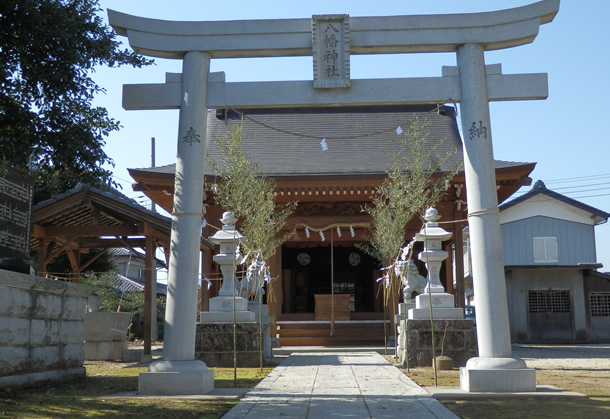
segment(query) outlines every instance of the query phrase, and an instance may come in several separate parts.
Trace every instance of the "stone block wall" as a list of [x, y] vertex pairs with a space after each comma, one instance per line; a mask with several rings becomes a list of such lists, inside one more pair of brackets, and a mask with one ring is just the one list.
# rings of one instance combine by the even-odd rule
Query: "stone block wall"
[[[435, 354], [439, 356], [443, 354], [452, 358], [454, 367], [465, 366], [468, 359], [477, 356], [477, 342], [472, 320], [467, 319], [463, 320], [434, 320]], [[401, 320], [400, 325], [400, 335], [405, 337], [405, 325], [407, 339], [405, 352], [405, 341], [401, 342], [400, 358], [402, 363], [406, 364], [407, 355], [410, 367], [423, 366], [432, 366], [432, 328], [430, 320]], [[443, 339], [446, 324], [447, 328], [443, 346]]]
[[45, 381], [61, 380], [84, 376], [84, 319], [88, 297], [91, 293], [91, 288], [84, 285], [61, 282], [8, 271], [0, 270], [0, 388], [22, 387]]
[[[196, 327], [195, 354], [195, 358], [204, 361], [208, 367], [233, 367], [234, 363], [233, 340], [233, 322], [208, 322], [206, 323], [198, 323]], [[236, 340], [237, 352], [237, 367], [256, 367], [260, 366], [260, 354], [259, 350], [260, 346], [259, 324], [255, 322], [241, 322], [237, 324]]]

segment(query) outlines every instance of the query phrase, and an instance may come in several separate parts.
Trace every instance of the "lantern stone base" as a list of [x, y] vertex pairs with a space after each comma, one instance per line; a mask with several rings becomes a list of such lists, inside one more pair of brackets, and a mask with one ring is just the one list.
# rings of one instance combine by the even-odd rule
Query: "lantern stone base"
[[422, 294], [416, 296], [415, 301], [417, 309], [430, 307], [431, 304], [433, 308], [454, 308], [455, 306], [454, 300], [455, 298], [453, 294], [449, 294], [444, 292], [434, 292], [430, 294], [426, 293]]
[[460, 386], [462, 390], [470, 392], [536, 392], [535, 369], [527, 368], [523, 360], [512, 358], [471, 358], [467, 363], [465, 367], [460, 368]]
[[204, 323], [227, 322], [251, 322], [255, 321], [256, 314], [247, 310], [249, 309], [248, 300], [242, 297], [224, 296], [219, 296], [210, 299], [209, 304], [209, 311], [205, 312], [200, 312], [200, 322]]
[[[459, 308], [438, 308], [434, 307], [432, 310], [432, 316], [434, 320], [438, 320], [442, 319], [449, 320], [453, 320], [464, 319], [464, 314], [463, 309]], [[430, 308], [417, 308], [415, 309], [410, 309], [408, 313], [408, 319], [413, 320], [430, 320]]]
[[452, 358], [455, 366], [465, 366], [470, 358], [477, 356], [477, 348], [476, 335], [471, 320], [434, 320], [435, 354], [432, 349], [432, 326], [428, 315], [428, 320], [401, 320], [398, 327], [399, 335], [397, 350], [397, 355], [404, 366], [408, 363], [411, 367], [420, 366], [432, 366], [433, 357], [443, 354]]
[[199, 360], [192, 361], [156, 361], [151, 364], [148, 372], [141, 373], [139, 376], [139, 395], [200, 395], [210, 393], [214, 388], [214, 370], [208, 369], [205, 363]]
[[[234, 312], [229, 312], [212, 311], [208, 312], [200, 312], [200, 323], [212, 323], [223, 322], [232, 323], [234, 320]], [[237, 323], [250, 322], [255, 322], [255, 313], [248, 311], [235, 311], [235, 320]]]
[[[198, 323], [196, 329], [195, 352], [195, 358], [203, 361], [207, 365], [215, 367], [233, 367], [236, 360], [238, 367], [260, 367], [260, 342], [259, 323], [253, 322], [239, 322], [234, 326], [232, 322], [219, 322], [217, 323]], [[267, 357], [271, 358], [271, 348]]]
[[242, 297], [223, 296], [220, 296], [209, 299], [209, 311], [233, 312], [233, 308], [235, 305], [235, 311], [248, 311], [248, 300]]

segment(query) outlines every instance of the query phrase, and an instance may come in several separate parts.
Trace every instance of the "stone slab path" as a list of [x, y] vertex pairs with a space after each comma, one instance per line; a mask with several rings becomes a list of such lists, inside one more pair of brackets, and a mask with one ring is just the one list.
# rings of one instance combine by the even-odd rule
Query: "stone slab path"
[[297, 353], [290, 356], [277, 367], [256, 387], [248, 392], [242, 400], [222, 418], [228, 419], [239, 418], [255, 419], [282, 418], [301, 418], [324, 419], [330, 417], [355, 418], [413, 418], [424, 419], [431, 418], [454, 419], [458, 417], [451, 412], [376, 352], [349, 353], [339, 352], [337, 353]]

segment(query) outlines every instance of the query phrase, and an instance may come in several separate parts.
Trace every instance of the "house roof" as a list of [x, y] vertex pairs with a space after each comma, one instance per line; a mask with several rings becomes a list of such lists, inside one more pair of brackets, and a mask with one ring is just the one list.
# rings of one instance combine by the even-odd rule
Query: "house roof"
[[[134, 257], [141, 260], [145, 260], [146, 255], [136, 250], [129, 249], [123, 248], [113, 248], [108, 251], [113, 254], [115, 258], [129, 258]], [[157, 266], [158, 267], [168, 268], [166, 262], [155, 257], [155, 261]]]
[[[130, 279], [120, 274], [117, 274], [108, 280], [109, 285], [116, 290], [122, 293], [139, 292], [145, 292], [145, 287], [144, 283]], [[167, 286], [168, 285], [156, 282], [156, 294], [160, 294], [167, 295]]]
[[501, 212], [506, 210], [520, 203], [539, 195], [542, 195], [555, 200], [559, 201], [577, 208], [588, 213], [590, 213], [595, 225], [605, 223], [610, 216], [610, 213], [598, 209], [548, 189], [542, 180], [538, 180], [528, 192], [521, 196], [505, 203], [499, 206]]
[[[410, 124], [417, 120], [426, 123], [425, 133], [430, 139], [443, 142], [435, 151], [435, 156], [451, 152], [451, 157], [439, 170], [448, 171], [461, 166], [463, 159], [461, 140], [456, 121], [455, 108], [448, 106], [421, 105], [417, 106], [396, 106], [278, 109], [221, 110], [208, 112], [207, 123], [206, 153], [215, 161], [222, 161], [222, 154], [215, 143], [215, 139], [224, 137], [237, 125], [242, 124], [242, 149], [259, 167], [265, 175], [276, 178], [291, 177], [379, 175], [384, 176], [392, 160], [391, 153], [400, 150], [396, 143], [398, 126], [405, 132]], [[152, 168], [129, 169], [134, 178], [147, 173], [174, 176], [175, 164], [165, 166]], [[496, 168], [519, 166], [526, 163], [496, 161]], [[215, 176], [215, 172], [206, 163], [205, 176]], [[325, 152], [320, 143], [324, 138], [328, 148]]]

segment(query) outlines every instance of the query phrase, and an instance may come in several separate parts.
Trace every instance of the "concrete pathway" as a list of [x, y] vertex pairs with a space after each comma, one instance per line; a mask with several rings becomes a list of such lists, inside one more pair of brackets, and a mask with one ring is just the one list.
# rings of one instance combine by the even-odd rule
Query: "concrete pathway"
[[228, 419], [239, 418], [256, 419], [281, 418], [301, 418], [324, 419], [330, 417], [355, 418], [412, 418], [423, 419], [432, 418], [455, 419], [456, 416], [376, 352], [362, 352], [358, 353], [338, 352], [336, 353], [293, 353], [277, 367], [255, 388], [249, 391], [243, 399], [222, 418]]

